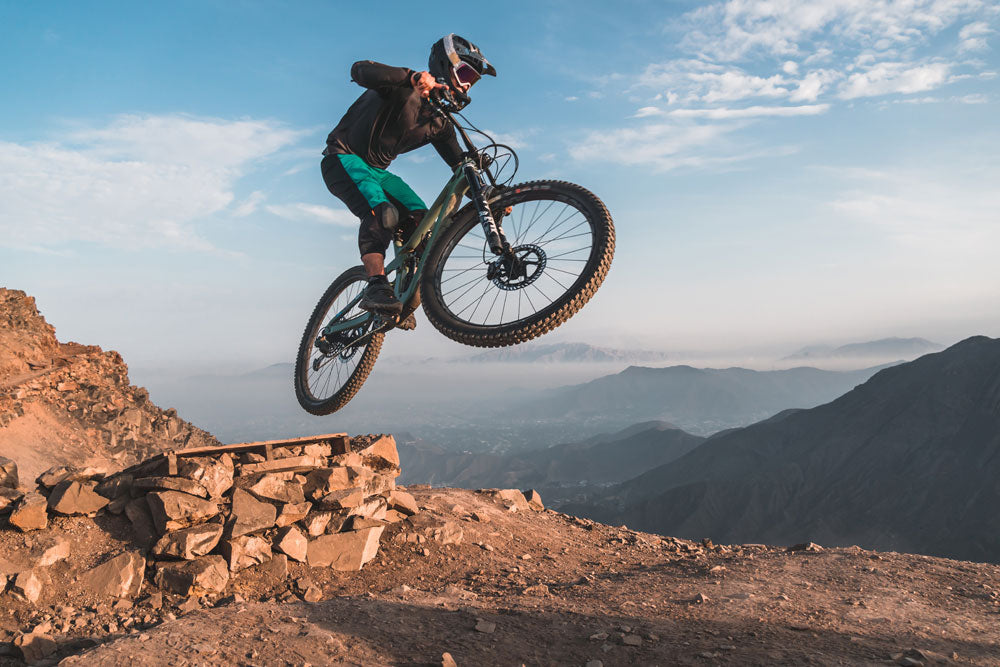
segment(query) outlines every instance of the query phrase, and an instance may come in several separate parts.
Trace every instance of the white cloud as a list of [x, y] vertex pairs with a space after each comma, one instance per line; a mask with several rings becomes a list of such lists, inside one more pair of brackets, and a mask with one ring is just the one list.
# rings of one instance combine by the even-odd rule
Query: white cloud
[[349, 211], [342, 209], [336, 209], [323, 205], [303, 203], [292, 203], [277, 205], [270, 205], [264, 208], [272, 214], [282, 218], [297, 221], [317, 222], [346, 227], [356, 227], [360, 224], [358, 218]]
[[679, 118], [655, 123], [648, 123], [639, 127], [590, 132], [584, 139], [574, 144], [569, 151], [572, 158], [582, 161], [599, 161], [630, 165], [650, 166], [659, 171], [683, 167], [723, 167], [754, 158], [788, 154], [794, 150], [786, 145], [753, 150], [731, 145], [727, 137], [745, 126], [746, 122], [737, 120], [702, 124]]
[[247, 199], [235, 207], [232, 214], [236, 217], [245, 217], [250, 215], [256, 211], [258, 207], [266, 198], [263, 192], [259, 191], [254, 191], [249, 195]]
[[681, 43], [689, 49], [723, 61], [737, 60], [757, 51], [782, 57], [801, 55], [817, 48], [827, 49], [826, 40], [840, 44], [848, 42], [882, 51], [900, 45], [907, 46], [926, 39], [967, 16], [974, 16], [990, 9], [990, 3], [985, 0], [730, 0], [712, 4], [689, 13], [684, 20], [690, 29]]
[[796, 89], [790, 93], [789, 97], [790, 101], [796, 102], [803, 101], [814, 101], [827, 89], [829, 85], [843, 77], [842, 73], [834, 70], [824, 69], [809, 71], [802, 79], [796, 82]]
[[639, 108], [634, 116], [636, 118], [641, 118], [650, 116], [661, 115], [665, 112], [658, 108], [659, 107], [650, 106]]
[[994, 32], [985, 21], [979, 21], [968, 24], [959, 31], [959, 37], [960, 43], [958, 49], [960, 53], [975, 51], [982, 51], [990, 49], [985, 36]]
[[722, 136], [737, 128], [733, 125], [699, 125], [668, 123], [656, 123], [637, 128], [625, 128], [602, 132], [592, 132], [582, 141], [570, 149], [571, 156], [578, 160], [606, 160], [628, 165], [652, 164], [664, 170], [689, 163], [694, 158], [692, 150], [713, 144]]
[[715, 120], [724, 120], [738, 118], [784, 117], [822, 114], [829, 110], [830, 104], [819, 104], [817, 105], [787, 106], [768, 107], [756, 106], [735, 109], [725, 108], [699, 109], [677, 109], [667, 113], [671, 116], [681, 118], [705, 118]]
[[851, 74], [841, 86], [838, 95], [843, 99], [851, 99], [897, 93], [907, 94], [927, 91], [940, 86], [949, 80], [950, 64], [938, 63], [914, 66], [909, 66], [905, 63], [893, 62], [883, 62], [874, 65], [865, 71]]
[[76, 129], [59, 142], [24, 144], [0, 142], [0, 244], [15, 246], [57, 246], [81, 240], [119, 247], [169, 246], [208, 250], [212, 247], [198, 232], [198, 222], [232, 204], [234, 185], [252, 164], [296, 140], [299, 134], [270, 121], [206, 119], [183, 116], [119, 116], [106, 127]]

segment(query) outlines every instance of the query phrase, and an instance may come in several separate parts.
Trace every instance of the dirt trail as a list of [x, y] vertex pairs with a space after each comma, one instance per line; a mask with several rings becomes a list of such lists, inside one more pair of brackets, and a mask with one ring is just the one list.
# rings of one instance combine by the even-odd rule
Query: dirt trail
[[[165, 607], [153, 623], [139, 623], [126, 631], [106, 632], [98, 624], [87, 629], [101, 645], [61, 663], [67, 665], [320, 665], [349, 664], [440, 665], [445, 651], [460, 665], [584, 665], [597, 659], [604, 665], [643, 665], [905, 664], [903, 653], [916, 648], [926, 657], [956, 664], [1000, 665], [1000, 568], [996, 566], [850, 548], [789, 552], [784, 547], [703, 545], [593, 523], [549, 511], [510, 511], [491, 497], [465, 490], [411, 489], [429, 517], [458, 521], [463, 533], [460, 543], [408, 542], [405, 525], [386, 531], [380, 556], [356, 574], [290, 563], [287, 578], [268, 575], [266, 565], [243, 572], [232, 588], [243, 599], [202, 599], [204, 606], [171, 620]], [[45, 616], [16, 606], [0, 626], [29, 625]], [[314, 603], [299, 599], [302, 581], [320, 586], [324, 599]], [[121, 613], [139, 619], [150, 614], [146, 602]], [[50, 604], [77, 604], [85, 611], [85, 603], [69, 597]]]

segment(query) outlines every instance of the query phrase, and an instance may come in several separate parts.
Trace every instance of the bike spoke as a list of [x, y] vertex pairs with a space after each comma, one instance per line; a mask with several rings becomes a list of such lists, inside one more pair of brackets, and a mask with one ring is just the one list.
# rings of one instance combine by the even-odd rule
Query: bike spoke
[[[455, 317], [479, 326], [504, 326], [533, 315], [556, 302], [571, 289], [580, 276], [596, 241], [586, 213], [571, 202], [548, 197], [513, 203], [514, 210], [499, 221], [506, 224], [508, 235], [521, 263], [517, 277], [508, 276], [503, 264], [488, 251], [484, 234], [477, 221], [469, 222], [464, 235], [458, 237], [446, 253], [438, 270], [438, 283], [443, 304]], [[488, 270], [495, 277], [487, 279]], [[469, 250], [480, 254], [469, 255]]]

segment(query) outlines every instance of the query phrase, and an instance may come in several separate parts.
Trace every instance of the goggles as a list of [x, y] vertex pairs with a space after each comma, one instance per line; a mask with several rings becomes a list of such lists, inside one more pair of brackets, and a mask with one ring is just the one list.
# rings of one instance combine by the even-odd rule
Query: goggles
[[477, 82], [481, 77], [474, 67], [463, 61], [461, 61], [452, 67], [456, 80], [461, 84], [466, 84], [470, 86]]

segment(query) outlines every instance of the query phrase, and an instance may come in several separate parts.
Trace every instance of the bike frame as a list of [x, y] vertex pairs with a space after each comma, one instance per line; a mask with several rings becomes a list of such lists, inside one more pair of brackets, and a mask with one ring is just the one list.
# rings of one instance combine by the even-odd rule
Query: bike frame
[[[386, 267], [386, 275], [395, 272], [394, 291], [399, 300], [406, 308], [416, 296], [425, 261], [440, 233], [458, 209], [463, 197], [470, 188], [467, 172], [468, 167], [475, 167], [474, 162], [467, 156], [455, 169], [453, 175], [428, 211], [415, 231], [405, 243], [393, 242], [394, 258]], [[375, 315], [369, 312], [341, 322], [336, 321], [354, 307], [362, 299], [363, 291], [330, 319], [330, 323], [319, 334], [324, 336], [366, 325]], [[416, 250], [429, 233], [431, 237], [421, 256], [416, 257]], [[411, 267], [411, 259], [417, 259]]]

